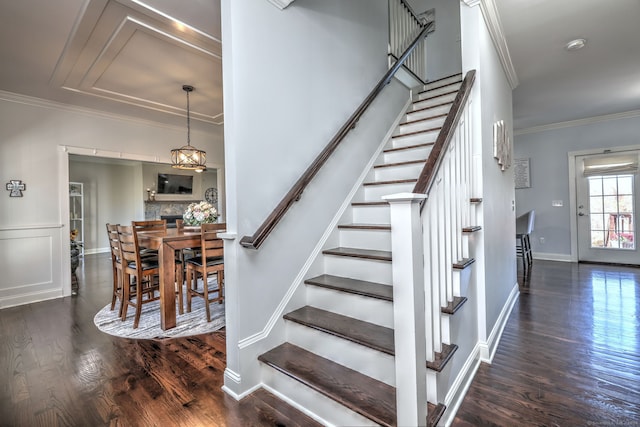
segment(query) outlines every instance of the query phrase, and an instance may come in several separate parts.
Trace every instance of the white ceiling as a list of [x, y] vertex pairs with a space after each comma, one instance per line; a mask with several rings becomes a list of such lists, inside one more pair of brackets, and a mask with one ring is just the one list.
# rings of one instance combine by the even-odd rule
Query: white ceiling
[[[222, 131], [222, 105], [221, 35], [219, 0], [0, 0], [0, 90], [64, 103], [166, 123], [184, 125], [186, 98], [181, 85], [190, 84], [196, 88], [191, 96], [192, 126]], [[517, 130], [567, 121], [640, 110], [640, 0], [494, 0], [500, 17], [503, 33], [519, 82], [514, 92], [514, 122]], [[563, 48], [568, 41], [578, 37], [587, 38], [587, 46], [581, 50], [567, 53]]]

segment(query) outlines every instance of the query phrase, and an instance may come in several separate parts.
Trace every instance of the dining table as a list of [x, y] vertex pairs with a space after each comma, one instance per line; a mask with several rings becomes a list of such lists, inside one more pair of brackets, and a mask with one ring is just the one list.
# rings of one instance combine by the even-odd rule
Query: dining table
[[150, 249], [158, 250], [159, 258], [160, 319], [162, 331], [176, 327], [177, 322], [176, 315], [175, 273], [176, 269], [176, 262], [175, 251], [190, 248], [198, 248], [201, 244], [201, 231], [199, 227], [190, 228], [186, 227], [182, 228], [169, 228], [159, 231], [138, 231], [138, 241], [140, 246]]

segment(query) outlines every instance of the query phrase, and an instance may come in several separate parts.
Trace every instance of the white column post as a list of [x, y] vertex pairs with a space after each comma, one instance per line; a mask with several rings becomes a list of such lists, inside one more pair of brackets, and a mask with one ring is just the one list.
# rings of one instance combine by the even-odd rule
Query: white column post
[[408, 426], [425, 426], [427, 413], [426, 374], [425, 292], [424, 287], [424, 267], [422, 235], [420, 216], [420, 202], [426, 199], [426, 195], [402, 193], [383, 197], [390, 205], [392, 241], [392, 258], [394, 313], [397, 425]]

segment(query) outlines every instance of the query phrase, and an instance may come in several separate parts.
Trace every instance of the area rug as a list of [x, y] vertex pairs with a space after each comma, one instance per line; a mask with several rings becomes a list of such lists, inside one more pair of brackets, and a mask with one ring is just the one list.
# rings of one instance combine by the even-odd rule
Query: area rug
[[138, 328], [133, 329], [133, 321], [135, 308], [129, 307], [127, 319], [122, 322], [118, 316], [119, 305], [111, 312], [109, 303], [95, 315], [94, 322], [97, 328], [104, 333], [124, 338], [141, 339], [160, 339], [182, 337], [208, 333], [213, 332], [225, 326], [225, 304], [210, 303], [211, 315], [211, 322], [207, 322], [204, 302], [203, 298], [192, 298], [192, 311], [188, 314], [185, 307], [184, 314], [177, 313], [176, 327], [165, 331], [161, 330], [160, 323], [159, 300], [143, 305]]

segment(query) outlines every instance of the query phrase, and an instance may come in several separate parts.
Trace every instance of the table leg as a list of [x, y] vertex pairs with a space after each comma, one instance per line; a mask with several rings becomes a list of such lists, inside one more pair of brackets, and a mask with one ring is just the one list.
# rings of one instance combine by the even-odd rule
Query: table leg
[[163, 243], [159, 249], [160, 269], [160, 301], [161, 325], [162, 331], [176, 327], [175, 283], [175, 257], [174, 250], [168, 243]]

